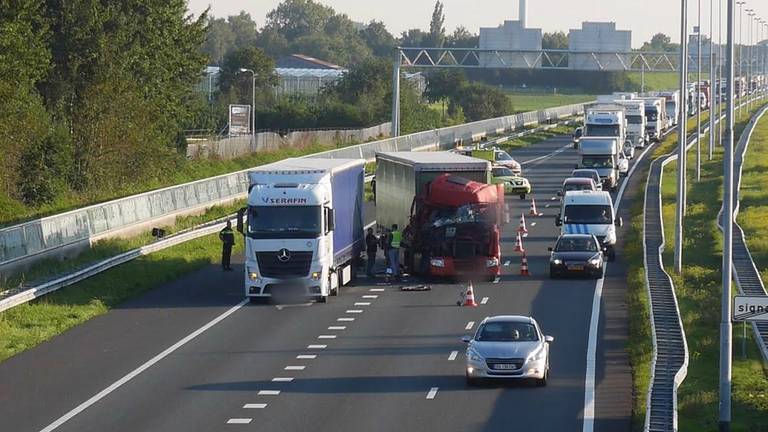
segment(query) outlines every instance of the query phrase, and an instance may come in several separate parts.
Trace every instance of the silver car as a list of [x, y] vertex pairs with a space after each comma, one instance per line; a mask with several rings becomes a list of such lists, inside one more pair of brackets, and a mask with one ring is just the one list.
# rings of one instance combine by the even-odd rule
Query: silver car
[[545, 386], [549, 375], [549, 343], [553, 342], [554, 338], [543, 334], [537, 322], [530, 317], [508, 315], [488, 317], [481, 322], [474, 336], [464, 336], [463, 342], [467, 343], [466, 362], [466, 379], [468, 385], [475, 385], [478, 380], [490, 378], [507, 379], [534, 379], [539, 386]]

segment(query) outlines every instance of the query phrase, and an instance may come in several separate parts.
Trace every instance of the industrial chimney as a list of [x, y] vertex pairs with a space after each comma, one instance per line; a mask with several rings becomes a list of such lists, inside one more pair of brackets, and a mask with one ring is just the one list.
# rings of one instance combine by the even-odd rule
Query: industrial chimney
[[522, 28], [526, 28], [527, 26], [527, 0], [519, 0], [519, 20]]

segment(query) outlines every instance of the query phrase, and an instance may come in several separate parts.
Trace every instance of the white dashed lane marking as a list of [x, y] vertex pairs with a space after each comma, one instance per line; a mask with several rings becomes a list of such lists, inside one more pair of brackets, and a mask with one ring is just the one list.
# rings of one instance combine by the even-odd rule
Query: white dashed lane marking
[[530, 224], [533, 228], [534, 225], [535, 227], [537, 223], [535, 222], [531, 222]]
[[323, 349], [327, 348], [327, 345], [321, 344], [312, 344], [307, 346], [307, 349]]
[[291, 382], [295, 379], [292, 377], [276, 377], [272, 379], [272, 382]]
[[340, 317], [342, 318], [337, 318], [337, 321], [342, 322], [352, 322], [356, 319], [352, 317]]
[[449, 356], [448, 359], [448, 361], [454, 361], [456, 358], [458, 354], [458, 351], [452, 351]]
[[293, 366], [289, 365], [284, 368], [284, 370], [288, 370], [299, 371], [303, 370], [307, 367], [302, 365], [301, 366], [295, 365], [297, 366]]
[[488, 302], [489, 298], [490, 297], [483, 297], [480, 303], [481, 304], [486, 304]]
[[334, 335], [320, 335], [319, 334], [318, 339], [334, 339], [338, 336]]
[[504, 262], [504, 266], [509, 266], [511, 262], [511, 261], [508, 260]]
[[249, 424], [253, 421], [252, 420], [251, 418], [230, 418], [227, 422], [227, 424]]
[[465, 329], [466, 330], [471, 330], [474, 326], [475, 322], [473, 321], [469, 321], [466, 326]]
[[330, 326], [329, 325], [328, 330], [345, 330], [346, 328], [346, 326]]
[[303, 355], [297, 355], [296, 358], [299, 359], [314, 359], [318, 356], [317, 355], [311, 354], [307, 354]]
[[383, 292], [386, 290], [383, 288], [372, 288], [368, 290], [371, 292]]
[[256, 394], [264, 396], [274, 396], [279, 395], [281, 391], [279, 390], [261, 390]]
[[378, 295], [363, 295], [362, 298], [367, 299], [377, 299], [378, 297]]
[[354, 303], [354, 306], [369, 306], [372, 304], [369, 302], [358, 302]]
[[435, 398], [439, 388], [437, 387], [432, 387], [429, 391], [426, 396], [426, 399], [430, 400]]
[[265, 403], [248, 403], [250, 404], [246, 404], [242, 407], [245, 409], [263, 409], [267, 407], [267, 404]]
[[363, 313], [363, 310], [346, 310], [346, 313], [353, 314], [359, 314]]

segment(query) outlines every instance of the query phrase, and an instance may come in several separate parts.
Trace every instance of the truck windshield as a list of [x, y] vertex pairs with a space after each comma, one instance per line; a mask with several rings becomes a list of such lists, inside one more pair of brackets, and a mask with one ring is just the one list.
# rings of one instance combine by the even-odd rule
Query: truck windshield
[[587, 127], [586, 136], [597, 137], [609, 137], [620, 136], [620, 129], [619, 125], [598, 125], [589, 124]]
[[612, 209], [610, 205], [566, 205], [564, 213], [564, 222], [567, 224], [607, 224], [611, 223], [611, 219]]
[[614, 166], [613, 162], [613, 158], [610, 156], [588, 156], [583, 156], [581, 166], [585, 168], [611, 168]]
[[645, 114], [648, 121], [657, 121], [658, 119], [658, 112], [654, 109], [652, 110], [646, 110]]
[[627, 120], [629, 124], [642, 124], [643, 122], [643, 117], [638, 115], [639, 116], [627, 116]]
[[248, 236], [255, 239], [294, 238], [317, 238], [321, 232], [321, 212], [319, 206], [251, 206], [248, 212]]
[[497, 151], [495, 154], [495, 159], [498, 161], [510, 161], [514, 159], [507, 153], [508, 152], [503, 151]]

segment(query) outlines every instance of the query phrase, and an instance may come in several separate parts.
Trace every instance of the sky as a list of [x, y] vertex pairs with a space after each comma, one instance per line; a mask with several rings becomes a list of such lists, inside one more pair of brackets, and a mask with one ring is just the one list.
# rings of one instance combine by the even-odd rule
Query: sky
[[[582, 21], [614, 21], [620, 30], [632, 30], [632, 46], [638, 48], [654, 34], [660, 32], [667, 34], [675, 41], [679, 41], [680, 2], [667, 0], [528, 0], [528, 27], [541, 28], [546, 32], [579, 28]], [[383, 21], [394, 35], [410, 28], [427, 29], [434, 5], [434, 0], [315, 0], [348, 15], [353, 21], [368, 22], [373, 19]], [[480, 27], [494, 27], [506, 20], [518, 20], [518, 0], [443, 0], [446, 32], [450, 33], [461, 24], [475, 34]], [[188, 0], [190, 12], [198, 14], [210, 5], [213, 15], [220, 17], [236, 14], [243, 10], [250, 13], [260, 27], [264, 24], [266, 15], [279, 4], [281, 0]], [[768, 20], [768, 0], [748, 0], [745, 9], [754, 9], [758, 16]], [[709, 33], [709, 0], [700, 0], [702, 9], [702, 32]], [[697, 0], [689, 0], [689, 29], [696, 25], [697, 15]], [[723, 8], [723, 43], [725, 43], [725, 12]], [[725, 6], [727, 0], [714, 0], [715, 6], [720, 2]], [[715, 12], [715, 30], [717, 30], [717, 10]], [[747, 20], [745, 12], [744, 29], [745, 36]]]

